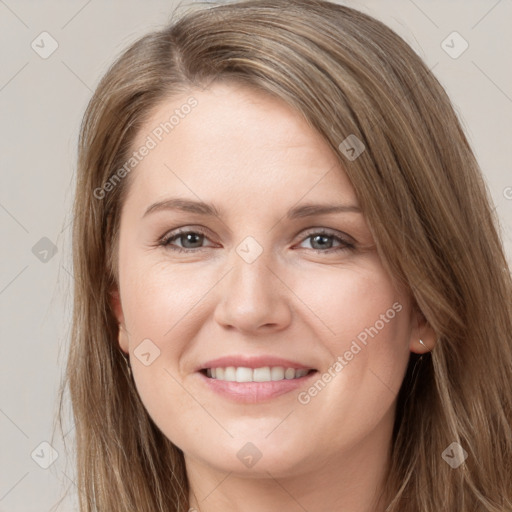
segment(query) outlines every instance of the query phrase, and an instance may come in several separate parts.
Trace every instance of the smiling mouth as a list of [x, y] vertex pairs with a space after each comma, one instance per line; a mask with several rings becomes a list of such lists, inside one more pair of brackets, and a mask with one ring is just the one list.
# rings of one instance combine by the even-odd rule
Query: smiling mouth
[[211, 379], [228, 382], [248, 383], [253, 382], [269, 382], [289, 380], [296, 380], [316, 372], [318, 370], [312, 369], [303, 369], [288, 368], [281, 366], [269, 366], [257, 368], [239, 367], [230, 366], [228, 367], [204, 368], [199, 372]]

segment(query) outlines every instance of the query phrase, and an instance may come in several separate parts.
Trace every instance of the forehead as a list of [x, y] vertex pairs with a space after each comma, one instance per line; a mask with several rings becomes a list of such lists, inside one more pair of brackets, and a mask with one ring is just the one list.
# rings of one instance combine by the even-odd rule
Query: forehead
[[280, 99], [235, 83], [217, 83], [205, 90], [191, 89], [189, 93], [170, 98], [154, 109], [149, 119], [139, 132], [131, 148], [135, 151], [151, 139], [153, 147], [132, 172], [133, 185], [129, 194], [145, 195], [147, 200], [162, 197], [169, 192], [191, 193], [202, 198], [223, 195], [232, 200], [251, 201], [261, 207], [262, 198], [274, 201], [288, 197], [291, 202], [298, 202], [305, 194], [310, 199], [328, 196], [332, 200], [355, 200], [354, 192], [335, 154], [323, 139], [300, 114]]

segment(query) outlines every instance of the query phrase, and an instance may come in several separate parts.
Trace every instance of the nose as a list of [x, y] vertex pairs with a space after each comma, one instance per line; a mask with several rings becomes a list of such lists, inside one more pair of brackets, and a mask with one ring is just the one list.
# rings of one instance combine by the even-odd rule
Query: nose
[[282, 330], [288, 326], [292, 317], [292, 313], [289, 301], [292, 292], [278, 276], [277, 272], [271, 261], [271, 255], [264, 252], [252, 263], [245, 262], [238, 254], [234, 253], [229, 273], [219, 284], [218, 292], [220, 297], [215, 310], [214, 317], [217, 323], [225, 328], [234, 329], [245, 333], [272, 332]]

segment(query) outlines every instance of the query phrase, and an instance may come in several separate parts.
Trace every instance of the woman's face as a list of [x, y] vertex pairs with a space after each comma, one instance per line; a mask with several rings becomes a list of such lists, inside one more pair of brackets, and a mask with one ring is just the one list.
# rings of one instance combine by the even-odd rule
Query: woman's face
[[[421, 327], [407, 295], [395, 289], [379, 258], [354, 191], [336, 156], [299, 115], [280, 101], [239, 86], [218, 83], [206, 91], [194, 90], [159, 107], [135, 141], [134, 149], [145, 154], [134, 170], [121, 218], [119, 245], [119, 296], [114, 295], [114, 306], [120, 325], [119, 346], [130, 355], [135, 384], [147, 411], [161, 431], [183, 451], [186, 458], [224, 471], [288, 476], [320, 467], [330, 458], [353, 454], [356, 446], [385, 446], [391, 434], [395, 403], [411, 350], [420, 352]], [[174, 114], [174, 126], [164, 124]]]

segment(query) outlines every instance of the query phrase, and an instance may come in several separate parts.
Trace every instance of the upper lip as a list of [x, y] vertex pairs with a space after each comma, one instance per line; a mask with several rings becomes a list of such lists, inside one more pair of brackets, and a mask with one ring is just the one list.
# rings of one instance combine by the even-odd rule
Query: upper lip
[[254, 356], [232, 355], [230, 356], [225, 356], [210, 360], [198, 366], [195, 371], [198, 371], [210, 368], [243, 367], [250, 368], [273, 367], [280, 366], [285, 368], [304, 369], [314, 369], [312, 366], [303, 364], [299, 362], [268, 355]]

